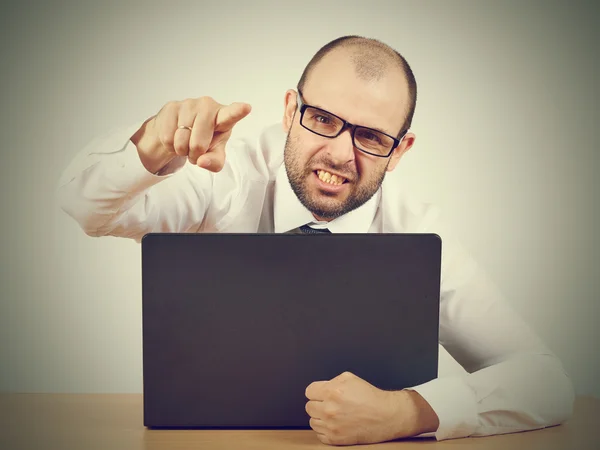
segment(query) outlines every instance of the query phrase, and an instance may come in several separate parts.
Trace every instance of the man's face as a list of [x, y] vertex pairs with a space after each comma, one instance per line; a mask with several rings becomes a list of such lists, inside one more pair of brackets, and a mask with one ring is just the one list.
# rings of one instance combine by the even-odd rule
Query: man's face
[[308, 145], [304, 144], [298, 134], [290, 132], [286, 140], [284, 160], [287, 173], [292, 189], [303, 205], [319, 220], [330, 220], [343, 215], [359, 207], [371, 198], [377, 191], [383, 180], [389, 162], [389, 158], [377, 158], [378, 160], [363, 163], [366, 169], [359, 172], [356, 161], [339, 162], [333, 158], [325, 151], [312, 151]]
[[[353, 146], [351, 130], [347, 129], [335, 138], [328, 138], [313, 133], [300, 125], [300, 113], [297, 109], [293, 91], [288, 91], [286, 98], [286, 116], [289, 126], [284, 155], [285, 166], [291, 186], [300, 201], [318, 220], [331, 220], [357, 208], [367, 201], [376, 193], [384, 179], [386, 171], [392, 171], [400, 156], [410, 145], [402, 143], [392, 156], [384, 158], [366, 154]], [[387, 75], [376, 81], [366, 81], [356, 76], [352, 63], [345, 50], [331, 52], [314, 68], [302, 92], [305, 103], [328, 111], [354, 124], [377, 129], [395, 137], [399, 133], [406, 115], [408, 100], [408, 90], [400, 69], [390, 69]]]

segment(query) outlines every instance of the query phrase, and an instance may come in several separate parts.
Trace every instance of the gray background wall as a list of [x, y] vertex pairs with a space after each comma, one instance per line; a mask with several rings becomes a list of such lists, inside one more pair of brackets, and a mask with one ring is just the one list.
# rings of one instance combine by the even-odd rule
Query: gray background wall
[[[141, 392], [141, 281], [139, 244], [124, 239], [87, 237], [56, 205], [54, 191], [62, 170], [87, 142], [102, 132], [151, 116], [167, 101], [209, 94], [222, 103], [246, 100], [255, 109], [234, 131], [239, 137], [281, 119], [284, 90], [294, 87], [305, 64], [321, 45], [343, 34], [360, 34], [381, 39], [405, 54], [419, 82], [419, 98], [413, 129], [417, 136], [416, 146], [401, 163], [396, 175], [403, 178], [422, 198], [439, 204], [461, 239], [502, 288], [507, 298], [564, 361], [579, 394], [600, 395], [597, 321], [600, 316], [598, 251], [599, 209], [597, 171], [600, 166], [598, 147], [598, 13], [592, 1], [363, 1], [243, 2], [225, 0], [217, 2], [22, 2], [12, 10], [3, 5], [0, 15], [2, 161], [0, 165], [1, 236], [0, 391], [43, 392]], [[461, 371], [460, 367], [442, 351], [440, 376]]]

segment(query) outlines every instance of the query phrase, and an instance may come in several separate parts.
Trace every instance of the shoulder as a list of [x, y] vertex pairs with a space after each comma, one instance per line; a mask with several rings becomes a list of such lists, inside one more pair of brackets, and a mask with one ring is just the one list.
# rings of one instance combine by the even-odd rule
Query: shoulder
[[383, 228], [385, 232], [423, 233], [430, 232], [435, 232], [436, 225], [439, 221], [441, 213], [440, 207], [434, 203], [423, 199], [416, 195], [409, 185], [403, 182], [396, 177], [388, 176], [382, 185], [380, 206], [383, 219]]
[[478, 264], [470, 253], [459, 240], [456, 231], [439, 205], [422, 199], [412, 191], [408, 185], [390, 177], [382, 187], [382, 196], [380, 206], [383, 223], [383, 232], [398, 233], [430, 233], [438, 235], [442, 243], [442, 282], [444, 291], [452, 290], [470, 280], [478, 270]]

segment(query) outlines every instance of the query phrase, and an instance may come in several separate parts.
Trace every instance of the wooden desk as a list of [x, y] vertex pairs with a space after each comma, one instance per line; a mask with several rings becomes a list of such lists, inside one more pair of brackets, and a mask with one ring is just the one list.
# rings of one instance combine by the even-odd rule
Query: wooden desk
[[[100, 394], [85, 395], [73, 394], [0, 394], [0, 449], [5, 450], [70, 450], [74, 449], [139, 450], [247, 449], [268, 450], [340, 448], [320, 444], [312, 430], [149, 430], [143, 426], [143, 399], [141, 394], [110, 395]], [[574, 417], [564, 425], [528, 432], [479, 438], [475, 437], [437, 442], [431, 438], [414, 439], [356, 447], [362, 450], [373, 449], [389, 450], [394, 449], [430, 449], [434, 448], [457, 449], [467, 448], [508, 450], [513, 449], [575, 450], [600, 448], [600, 400], [589, 397], [581, 397], [576, 400]]]

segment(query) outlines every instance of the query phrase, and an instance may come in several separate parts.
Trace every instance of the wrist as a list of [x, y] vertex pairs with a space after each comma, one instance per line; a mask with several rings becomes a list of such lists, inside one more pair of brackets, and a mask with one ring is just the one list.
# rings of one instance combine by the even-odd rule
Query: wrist
[[401, 391], [405, 397], [407, 406], [408, 416], [411, 418], [410, 423], [411, 436], [415, 436], [424, 433], [437, 431], [439, 427], [439, 419], [437, 415], [426, 400], [417, 392], [413, 390], [406, 389]]
[[391, 392], [394, 413], [393, 414], [392, 422], [394, 431], [394, 439], [416, 436], [424, 433], [437, 431], [439, 424], [439, 420], [436, 413], [422, 396], [416, 391], [406, 389], [404, 390]]
[[152, 173], [157, 173], [172, 161], [177, 155], [165, 149], [154, 130], [154, 116], [143, 123], [139, 130], [131, 137], [132, 143], [136, 146], [141, 162], [148, 171]]

